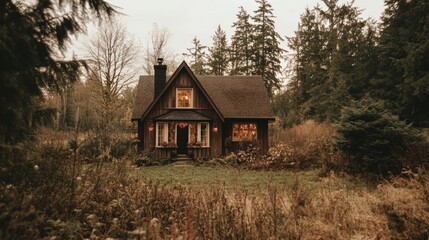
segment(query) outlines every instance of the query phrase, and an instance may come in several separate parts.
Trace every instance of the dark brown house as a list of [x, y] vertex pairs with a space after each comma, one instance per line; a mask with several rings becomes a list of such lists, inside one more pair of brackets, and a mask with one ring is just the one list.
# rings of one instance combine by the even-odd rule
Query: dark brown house
[[207, 158], [219, 156], [228, 151], [236, 151], [243, 141], [257, 141], [263, 152], [268, 151], [268, 122], [274, 120], [274, 115], [262, 78], [258, 76], [195, 76], [185, 61], [180, 65], [167, 82], [166, 67], [160, 58], [159, 64], [154, 66], [156, 76], [140, 76], [137, 88], [132, 120], [138, 122], [138, 128], [139, 150], [155, 147], [155, 154], [157, 158], [171, 158], [178, 154], [185, 154], [200, 158]]

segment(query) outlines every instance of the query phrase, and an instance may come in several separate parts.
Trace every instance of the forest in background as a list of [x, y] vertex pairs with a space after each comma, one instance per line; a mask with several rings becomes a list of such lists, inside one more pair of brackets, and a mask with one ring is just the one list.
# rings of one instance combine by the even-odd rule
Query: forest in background
[[[382, 23], [360, 18], [360, 11], [350, 3], [340, 4], [335, 0], [322, 0], [320, 5], [303, 13], [295, 36], [284, 36], [289, 49], [280, 49], [279, 44], [284, 39], [275, 30], [274, 11], [268, 1], [257, 0], [259, 7], [251, 14], [241, 7], [233, 24], [235, 30], [229, 44], [221, 28], [216, 29], [211, 47], [206, 47], [195, 37], [186, 55], [195, 74], [242, 75], [262, 75], [278, 121], [271, 129], [274, 144], [267, 155], [261, 155], [256, 143], [243, 144], [243, 151], [200, 163], [212, 167], [226, 167], [240, 170], [297, 171], [296, 182], [282, 188], [272, 184], [260, 196], [248, 195], [247, 189], [237, 189], [232, 193], [221, 188], [197, 190], [191, 187], [174, 188], [131, 175], [138, 165], [159, 165], [150, 151], [135, 153], [135, 139], [128, 133], [135, 133], [130, 119], [134, 95], [133, 83], [137, 78], [140, 52], [144, 55], [144, 71], [148, 74], [157, 57], [170, 51], [165, 45], [168, 41], [168, 29], [155, 27], [151, 41], [142, 51], [115, 17], [117, 10], [103, 0], [79, 1], [40, 0], [29, 3], [7, 0], [0, 3], [0, 171], [0, 237], [5, 239], [30, 238], [120, 238], [153, 239], [185, 237], [189, 239], [218, 238], [312, 238], [317, 234], [324, 238], [369, 238], [427, 239], [429, 226], [428, 137], [424, 130], [428, 123], [429, 51], [429, 2], [422, 0], [386, 0]], [[62, 60], [71, 38], [84, 30], [91, 20], [101, 21], [98, 33], [87, 43], [85, 59]], [[309, 169], [318, 169], [320, 180], [329, 188], [307, 189], [299, 179]], [[341, 181], [362, 181], [368, 189], [354, 191]], [[329, 187], [332, 182], [341, 185], [338, 189]], [[286, 69], [281, 68], [282, 59], [288, 63]], [[195, 207], [178, 204], [192, 202]], [[174, 65], [174, 58], [166, 60]], [[284, 75], [288, 82], [280, 81]], [[376, 190], [369, 189], [376, 183]]]

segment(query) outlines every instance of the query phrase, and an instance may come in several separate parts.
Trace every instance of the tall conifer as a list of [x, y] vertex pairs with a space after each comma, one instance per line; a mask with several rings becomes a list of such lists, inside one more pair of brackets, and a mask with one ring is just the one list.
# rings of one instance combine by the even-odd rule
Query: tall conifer
[[231, 65], [231, 75], [249, 75], [252, 71], [252, 26], [250, 22], [250, 16], [243, 7], [240, 7], [239, 13], [237, 15], [237, 21], [233, 23], [232, 27], [236, 28], [233, 37], [232, 35], [231, 50], [231, 55], [230, 59]]
[[209, 50], [208, 65], [210, 68], [210, 74], [217, 75], [225, 75], [228, 69], [229, 57], [229, 52], [227, 40], [225, 31], [223, 31], [219, 25], [215, 32], [214, 36], [212, 37], [213, 41], [213, 46]]
[[281, 81], [279, 77], [281, 70], [280, 60], [282, 56], [283, 51], [280, 47], [280, 43], [283, 39], [276, 31], [273, 10], [272, 6], [268, 2], [267, 0], [255, 0], [259, 4], [258, 9], [254, 11], [255, 15], [252, 16], [253, 24], [253, 64], [254, 68], [252, 74], [255, 75], [262, 75], [268, 93], [272, 98], [274, 91], [280, 89], [281, 85]]

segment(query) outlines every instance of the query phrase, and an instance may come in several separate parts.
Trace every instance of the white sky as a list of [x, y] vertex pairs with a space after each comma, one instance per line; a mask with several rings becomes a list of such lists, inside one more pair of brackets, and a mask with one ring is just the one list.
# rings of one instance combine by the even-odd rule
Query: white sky
[[[229, 40], [234, 30], [231, 26], [237, 19], [236, 15], [239, 11], [239, 7], [243, 6], [248, 13], [253, 15], [253, 11], [257, 9], [257, 5], [255, 0], [106, 0], [110, 3], [121, 8], [120, 11], [126, 15], [120, 17], [130, 33], [144, 46], [147, 44], [149, 32], [152, 30], [154, 22], [168, 28], [171, 33], [171, 37], [169, 41], [169, 48], [173, 50], [178, 56], [179, 61], [183, 60], [182, 53], [187, 52], [186, 48], [193, 47], [191, 42], [195, 35], [200, 40], [203, 45], [212, 46], [212, 37], [219, 23], [221, 28], [226, 31]], [[323, 4], [322, 0], [268, 0], [274, 10], [276, 29], [279, 34], [284, 38], [286, 36], [292, 36], [297, 27], [301, 15], [304, 11], [306, 7], [312, 8], [318, 3]], [[362, 17], [366, 18], [370, 17], [378, 21], [384, 9], [383, 0], [355, 0], [355, 6], [363, 10]], [[85, 36], [80, 36], [79, 41], [85, 41]], [[286, 49], [286, 44], [284, 41], [282, 48]], [[349, 2], [345, 0], [338, 0], [342, 3]], [[78, 47], [73, 51], [81, 52]], [[93, 32], [90, 27], [89, 35]]]

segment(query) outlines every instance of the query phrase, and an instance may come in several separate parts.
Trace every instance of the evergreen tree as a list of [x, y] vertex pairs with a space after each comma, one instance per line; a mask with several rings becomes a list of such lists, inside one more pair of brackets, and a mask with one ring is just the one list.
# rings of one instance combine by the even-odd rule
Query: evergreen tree
[[326, 36], [323, 24], [323, 20], [317, 9], [311, 10], [307, 8], [301, 17], [301, 21], [296, 32], [294, 37], [288, 38], [288, 45], [292, 52], [292, 55], [288, 57], [289, 61], [288, 68], [290, 79], [287, 85], [287, 90], [289, 96], [294, 97], [289, 101], [293, 102], [297, 112], [301, 112], [301, 116], [307, 118], [316, 118], [320, 119], [322, 106], [320, 107], [322, 96], [315, 96], [315, 92], [320, 92], [319, 89], [327, 80], [327, 69], [328, 69], [326, 45]]
[[350, 3], [339, 5], [337, 0], [324, 0], [325, 8], [318, 6], [311, 10], [307, 9], [301, 17], [301, 22], [295, 36], [288, 39], [288, 45], [293, 53], [289, 58], [290, 81], [287, 86], [288, 95], [294, 98], [290, 100], [295, 108], [295, 112], [301, 112], [300, 116], [304, 118], [314, 118], [320, 121], [335, 121], [342, 107], [347, 105], [351, 99], [359, 99], [369, 91], [369, 80], [376, 72], [377, 61], [376, 50], [376, 35], [373, 25], [369, 22], [360, 18], [360, 11]]
[[429, 25], [428, 17], [429, 9], [429, 2], [426, 0], [385, 0], [386, 9], [383, 17], [382, 30], [380, 42], [380, 60], [381, 64], [378, 78], [374, 79], [374, 95], [383, 99], [391, 103], [391, 108], [403, 118], [418, 125], [428, 125], [429, 121], [429, 112], [427, 108], [429, 104]]
[[243, 7], [240, 7], [240, 11], [237, 15], [237, 21], [233, 23], [232, 27], [236, 28], [234, 34], [232, 37], [230, 63], [231, 61], [231, 75], [250, 75], [252, 71], [252, 26], [250, 22], [250, 15], [245, 11]]
[[390, 173], [398, 174], [402, 171], [403, 163], [400, 159], [407, 151], [408, 145], [421, 143], [422, 138], [419, 132], [408, 124], [400, 120], [398, 116], [393, 114], [387, 110], [384, 102], [373, 98], [365, 97], [358, 101], [352, 101], [350, 106], [343, 108], [338, 123], [334, 126], [340, 135], [335, 140], [336, 146], [345, 153], [350, 155], [349, 169], [355, 171], [362, 173], [369, 173], [386, 175]]
[[212, 36], [213, 41], [213, 45], [209, 50], [209, 54], [208, 65], [210, 69], [209, 73], [215, 75], [223, 75], [227, 72], [228, 68], [229, 52], [227, 40], [225, 31], [223, 31], [219, 25], [213, 37]]
[[[48, 119], [49, 111], [41, 107], [44, 100], [44, 91], [57, 91], [70, 82], [77, 81], [79, 74], [79, 69], [83, 62], [75, 60], [62, 62], [60, 53], [64, 52], [71, 36], [84, 31], [86, 23], [93, 17], [101, 18], [112, 15], [115, 11], [112, 6], [102, 0], [81, 1], [73, 0], [48, 0], [24, 1], [2, 0], [0, 4], [0, 116], [0, 144], [15, 144], [24, 140], [33, 133], [36, 124]], [[68, 13], [69, 9], [73, 9], [73, 13]]]
[[324, 0], [327, 10], [320, 9], [320, 14], [327, 21], [326, 31], [326, 44], [328, 73], [327, 80], [322, 86], [318, 95], [323, 96], [322, 107], [323, 111], [322, 116], [330, 121], [335, 120], [338, 116], [342, 107], [347, 105], [353, 97], [359, 98], [368, 91], [367, 77], [363, 77], [366, 70], [366, 62], [362, 62], [370, 53], [366, 51], [366, 47], [371, 47], [372, 42], [366, 42], [365, 31], [366, 22], [359, 17], [360, 11], [350, 3], [339, 5], [337, 0]]
[[276, 89], [280, 89], [281, 85], [281, 81], [278, 77], [281, 70], [280, 61], [283, 51], [280, 47], [280, 41], [283, 40], [280, 35], [276, 32], [274, 18], [273, 9], [267, 0], [255, 0], [259, 5], [257, 10], [253, 11], [256, 15], [252, 16], [253, 23], [253, 54], [253, 64], [254, 68], [252, 74], [255, 75], [260, 75], [263, 77], [268, 94], [272, 97]]
[[188, 57], [192, 60], [191, 61], [190, 67], [194, 73], [194, 74], [198, 75], [202, 75], [207, 73], [206, 69], [207, 61], [207, 55], [204, 50], [208, 47], [204, 46], [203, 46], [197, 38], [196, 36], [192, 41], [193, 47], [191, 48], [187, 48], [188, 52], [189, 53], [183, 53], [183, 55]]

